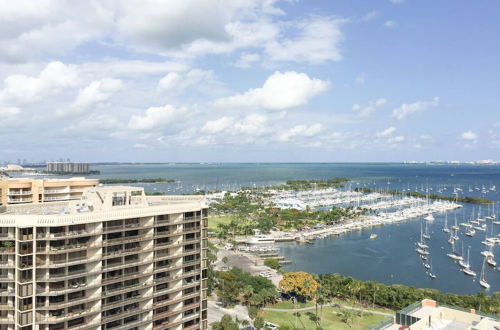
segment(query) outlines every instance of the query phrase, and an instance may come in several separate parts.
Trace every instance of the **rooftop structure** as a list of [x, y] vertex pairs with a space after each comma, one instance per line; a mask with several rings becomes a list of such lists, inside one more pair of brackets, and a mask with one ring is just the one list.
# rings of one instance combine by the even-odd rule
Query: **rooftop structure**
[[0, 208], [0, 329], [128, 329], [190, 329], [207, 329], [207, 250], [207, 207], [203, 196], [146, 196], [142, 187], [88, 187], [79, 200], [47, 203], [7, 205]]
[[86, 179], [82, 177], [76, 177], [67, 179], [46, 179], [24, 178], [0, 178], [0, 205], [34, 203], [73, 200], [80, 199], [85, 188], [96, 186], [100, 182], [96, 179]]
[[500, 329], [500, 320], [497, 318], [480, 314], [472, 309], [468, 311], [456, 307], [444, 305], [439, 305], [435, 300], [425, 299], [423, 301], [415, 303], [396, 313], [395, 318], [388, 322], [371, 329], [382, 330], [398, 330], [402, 329], [417, 330], [431, 329], [436, 330], [487, 330]]

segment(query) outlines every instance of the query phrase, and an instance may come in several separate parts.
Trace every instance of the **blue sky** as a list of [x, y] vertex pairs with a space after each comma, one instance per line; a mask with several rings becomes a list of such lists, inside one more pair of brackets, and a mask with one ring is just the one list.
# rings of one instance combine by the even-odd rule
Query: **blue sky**
[[500, 1], [356, 0], [279, 0], [92, 1], [84, 2], [44, 0], [35, 2], [23, 0], [0, 4], [0, 135], [0, 161], [26, 159], [35, 161], [63, 158], [86, 161], [188, 162], [192, 161], [257, 162], [456, 160], [500, 159], [500, 64]]

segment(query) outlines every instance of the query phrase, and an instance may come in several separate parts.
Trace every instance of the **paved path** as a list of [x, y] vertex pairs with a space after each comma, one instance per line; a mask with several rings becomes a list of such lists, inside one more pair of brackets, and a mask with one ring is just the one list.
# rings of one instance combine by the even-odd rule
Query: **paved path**
[[[345, 309], [349, 309], [359, 311], [380, 315], [387, 316], [393, 316], [393, 314], [383, 312], [375, 311], [367, 309], [343, 305], [333, 303], [331, 304], [325, 304], [324, 306], [340, 307]], [[311, 306], [309, 307], [300, 308], [292, 309], [268, 308], [263, 308], [261, 309], [267, 311], [284, 312], [298, 312], [310, 310], [317, 308], [315, 306]]]

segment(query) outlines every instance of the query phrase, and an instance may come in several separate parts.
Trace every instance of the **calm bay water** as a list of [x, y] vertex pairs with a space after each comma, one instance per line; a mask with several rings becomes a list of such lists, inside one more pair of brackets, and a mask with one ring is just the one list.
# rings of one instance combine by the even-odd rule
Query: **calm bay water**
[[[481, 196], [496, 201], [500, 201], [500, 166], [393, 164], [358, 164], [162, 164], [93, 166], [102, 173], [92, 177], [105, 178], [154, 178], [159, 177], [175, 179], [176, 183], [160, 184], [139, 184], [149, 191], [159, 191], [171, 194], [187, 193], [197, 189], [212, 189], [229, 190], [244, 186], [261, 186], [281, 183], [290, 179], [325, 179], [335, 177], [348, 177], [353, 179], [352, 187], [364, 186], [374, 188], [401, 189], [436, 192], [440, 189], [442, 194], [451, 195], [455, 186], [463, 189], [462, 196]], [[401, 284], [420, 287], [436, 288], [446, 292], [469, 294], [482, 290], [477, 279], [464, 275], [457, 264], [445, 255], [450, 251], [447, 234], [442, 231], [445, 215], [437, 215], [435, 220], [430, 226], [431, 238], [429, 242], [433, 271], [438, 277], [435, 281], [429, 278], [415, 249], [415, 243], [419, 238], [422, 219], [414, 219], [403, 223], [373, 228], [333, 238], [320, 239], [309, 245], [299, 245], [295, 243], [280, 243], [280, 253], [293, 261], [286, 269], [322, 273], [334, 272], [364, 280], [372, 280], [390, 284]], [[461, 228], [460, 239], [456, 244], [457, 252], [466, 251], [470, 245], [471, 265], [479, 276], [483, 256], [479, 253], [487, 248], [481, 243], [486, 234], [478, 231], [473, 238], [465, 236]], [[479, 207], [465, 204], [462, 209], [448, 213], [448, 224], [452, 225], [456, 214], [458, 223], [469, 219], [473, 211], [477, 212]], [[486, 264], [486, 279], [492, 287], [488, 292], [500, 291], [500, 271]], [[500, 225], [488, 224], [488, 236], [500, 234]], [[481, 192], [481, 187], [489, 188], [496, 184], [498, 191]], [[368, 239], [373, 232], [379, 237], [374, 240]], [[486, 214], [487, 208], [482, 206], [482, 214]]]

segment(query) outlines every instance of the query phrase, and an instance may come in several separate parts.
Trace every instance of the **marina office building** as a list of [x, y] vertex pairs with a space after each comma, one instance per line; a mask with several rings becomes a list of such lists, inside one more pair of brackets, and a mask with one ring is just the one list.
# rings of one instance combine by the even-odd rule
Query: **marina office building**
[[182, 330], [207, 329], [207, 207], [203, 196], [146, 196], [143, 188], [110, 186], [87, 188], [79, 200], [59, 202], [0, 206], [0, 329], [52, 329], [121, 329]]
[[82, 177], [75, 177], [67, 179], [49, 179], [27, 178], [10, 178], [0, 179], [0, 205], [34, 203], [74, 200], [80, 199], [85, 188], [96, 186], [100, 182], [96, 179], [86, 179]]

